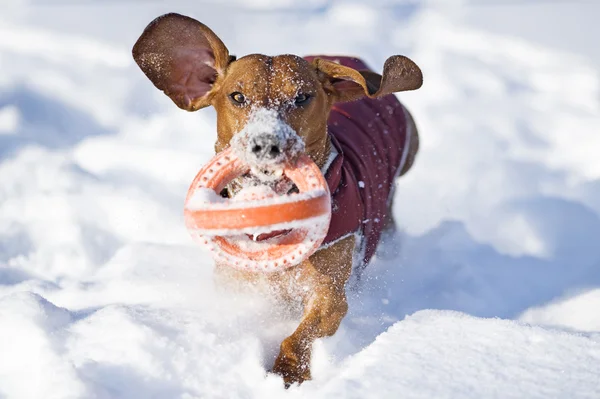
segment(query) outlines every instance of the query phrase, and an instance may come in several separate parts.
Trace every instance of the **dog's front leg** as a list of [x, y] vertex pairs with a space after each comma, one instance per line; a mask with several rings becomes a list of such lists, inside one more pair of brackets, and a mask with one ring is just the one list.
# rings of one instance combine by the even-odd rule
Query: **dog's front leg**
[[273, 371], [283, 376], [286, 386], [296, 382], [300, 383], [311, 378], [310, 365], [312, 345], [315, 339], [333, 335], [337, 330], [348, 309], [345, 291], [345, 285], [351, 273], [355, 238], [351, 236], [342, 240], [327, 248], [316, 253], [300, 266], [302, 270], [300, 284], [308, 284], [313, 287], [306, 296], [304, 314], [301, 322], [295, 332], [284, 340], [281, 345], [279, 354], [274, 364]]

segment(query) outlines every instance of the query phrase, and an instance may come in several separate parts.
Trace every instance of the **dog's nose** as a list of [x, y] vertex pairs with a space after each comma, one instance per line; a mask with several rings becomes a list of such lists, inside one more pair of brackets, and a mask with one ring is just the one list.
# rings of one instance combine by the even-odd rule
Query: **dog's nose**
[[278, 158], [282, 152], [280, 143], [276, 135], [270, 134], [262, 134], [252, 138], [250, 145], [250, 150], [257, 160], [272, 160]]

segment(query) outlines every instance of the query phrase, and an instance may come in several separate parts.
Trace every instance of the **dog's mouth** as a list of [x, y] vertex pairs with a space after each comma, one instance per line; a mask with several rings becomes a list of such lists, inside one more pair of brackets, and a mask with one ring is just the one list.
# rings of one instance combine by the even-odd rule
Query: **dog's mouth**
[[[264, 169], [252, 168], [250, 171], [236, 179], [221, 191], [221, 196], [225, 198], [234, 199], [244, 188], [253, 187], [265, 187], [271, 190], [277, 195], [286, 195], [300, 192], [297, 187], [283, 172], [283, 169], [263, 168]], [[292, 231], [288, 229], [286, 230], [276, 230], [268, 232], [263, 232], [255, 234], [247, 234], [247, 237], [254, 241], [260, 242], [272, 239], [278, 239]]]
[[[299, 191], [291, 180], [284, 175], [284, 166], [290, 163], [294, 164], [305, 150], [304, 140], [280, 117], [276, 109], [262, 108], [257, 108], [252, 111], [247, 122], [241, 130], [235, 134], [230, 143], [235, 154], [246, 164], [250, 166], [250, 171], [228, 185], [222, 195], [235, 200], [236, 195], [245, 188], [265, 186], [276, 195], [286, 195]], [[249, 236], [253, 241], [263, 241], [277, 238], [290, 232], [290, 230], [278, 230], [280, 231], [264, 232]]]
[[257, 184], [262, 184], [271, 185], [279, 183], [281, 181], [286, 179], [283, 173], [283, 167], [260, 167], [260, 165], [251, 167], [250, 172], [246, 175], [251, 179]]

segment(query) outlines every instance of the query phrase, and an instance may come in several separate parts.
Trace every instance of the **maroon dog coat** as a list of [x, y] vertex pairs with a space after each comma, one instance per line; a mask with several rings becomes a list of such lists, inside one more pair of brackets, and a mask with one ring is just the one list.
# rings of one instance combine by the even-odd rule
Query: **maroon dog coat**
[[[323, 243], [326, 246], [350, 234], [358, 233], [362, 238], [362, 264], [366, 265], [373, 255], [379, 242], [383, 228], [388, 217], [388, 211], [395, 180], [405, 163], [408, 151], [407, 120], [404, 108], [394, 95], [387, 95], [377, 99], [364, 98], [356, 101], [336, 104], [331, 111], [328, 121], [328, 133], [338, 154], [324, 173], [332, 195], [332, 218], [328, 233]], [[369, 70], [365, 63], [359, 59], [347, 57], [307, 56], [306, 60], [311, 61], [315, 58], [323, 58], [357, 70]]]

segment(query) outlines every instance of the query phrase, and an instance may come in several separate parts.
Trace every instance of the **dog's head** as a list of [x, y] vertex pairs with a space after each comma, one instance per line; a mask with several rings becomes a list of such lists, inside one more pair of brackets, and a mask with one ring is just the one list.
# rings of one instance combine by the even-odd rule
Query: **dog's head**
[[327, 141], [326, 126], [331, 106], [337, 102], [350, 101], [366, 96], [374, 98], [395, 92], [418, 89], [422, 83], [422, 73], [414, 62], [404, 56], [393, 56], [386, 61], [382, 76], [369, 71], [358, 71], [327, 60], [317, 59], [310, 63], [303, 58], [292, 55], [269, 56], [254, 54], [236, 60], [216, 34], [203, 24], [191, 18], [177, 14], [167, 14], [156, 19], [149, 24], [133, 48], [133, 55], [136, 62], [157, 88], [163, 91], [182, 109], [192, 112], [212, 104], [216, 109], [218, 138], [215, 148], [217, 152], [230, 145], [249, 163], [262, 168], [280, 165], [305, 151], [316, 160], [324, 156]]

